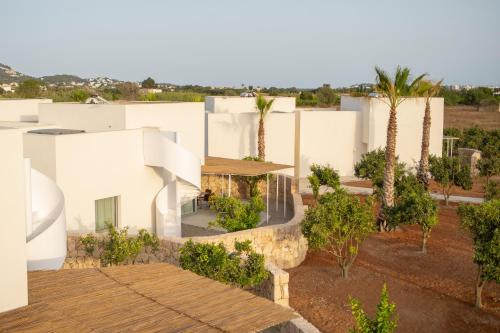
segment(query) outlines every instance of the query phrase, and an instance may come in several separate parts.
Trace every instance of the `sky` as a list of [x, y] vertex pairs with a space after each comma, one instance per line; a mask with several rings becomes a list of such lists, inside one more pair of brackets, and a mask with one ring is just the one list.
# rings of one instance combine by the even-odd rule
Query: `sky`
[[160, 82], [222, 86], [237, 86], [242, 85], [312, 88], [328, 83], [335, 87], [374, 81], [374, 65], [392, 72], [398, 65], [407, 66], [416, 74], [429, 73], [432, 78], [445, 80], [445, 84], [500, 85], [500, 0], [359, 0], [355, 1], [317, 0], [266, 0], [241, 1], [233, 0], [142, 0], [71, 1], [63, 0], [1, 0], [2, 34], [0, 45], [0, 62], [29, 75], [75, 74], [84, 77], [105, 76], [128, 81], [140, 81], [149, 76]]

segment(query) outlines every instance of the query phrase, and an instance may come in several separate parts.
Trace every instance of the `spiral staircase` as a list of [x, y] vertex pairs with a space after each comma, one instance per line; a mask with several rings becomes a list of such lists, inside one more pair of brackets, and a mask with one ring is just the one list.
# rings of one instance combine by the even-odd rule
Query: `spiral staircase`
[[195, 197], [199, 194], [201, 179], [201, 162], [198, 157], [180, 145], [179, 133], [175, 132], [144, 129], [144, 165], [161, 168], [165, 185], [158, 193], [155, 200], [156, 208], [156, 234], [163, 236], [181, 236], [181, 205]]
[[25, 159], [25, 180], [27, 197], [26, 212], [26, 221], [27, 267], [29, 271], [61, 268], [66, 257], [67, 249], [64, 197], [63, 193], [54, 181], [45, 175], [31, 167], [30, 159]]

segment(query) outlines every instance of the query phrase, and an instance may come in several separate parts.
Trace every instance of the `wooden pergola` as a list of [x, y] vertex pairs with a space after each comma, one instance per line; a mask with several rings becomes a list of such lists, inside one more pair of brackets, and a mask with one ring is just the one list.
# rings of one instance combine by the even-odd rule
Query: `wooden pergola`
[[[220, 175], [224, 178], [227, 174], [228, 178], [228, 189], [227, 194], [231, 197], [231, 181], [233, 175], [240, 176], [255, 176], [266, 175], [266, 222], [269, 222], [269, 173], [275, 172], [287, 169], [294, 168], [292, 165], [280, 164], [269, 162], [265, 162], [242, 160], [208, 156], [205, 159], [205, 164], [201, 167], [202, 174], [211, 175], [209, 174]], [[286, 181], [283, 176], [283, 214], [286, 215]], [[279, 175], [276, 178], [276, 211], [278, 208]]]

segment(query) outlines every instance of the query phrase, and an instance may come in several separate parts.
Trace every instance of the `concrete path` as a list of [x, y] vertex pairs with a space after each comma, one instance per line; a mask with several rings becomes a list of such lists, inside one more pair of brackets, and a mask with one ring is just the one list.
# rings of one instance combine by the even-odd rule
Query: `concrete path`
[[[456, 196], [452, 195], [449, 199], [450, 202], [467, 203], [472, 203], [479, 204], [484, 202], [483, 198], [468, 197], [462, 196]], [[370, 188], [359, 187], [342, 185], [340, 186], [345, 189], [350, 193], [354, 194], [367, 195], [371, 195], [374, 191]], [[300, 193], [312, 194], [312, 191], [308, 184], [304, 182], [300, 182]], [[444, 200], [444, 196], [442, 194], [433, 192], [431, 195], [434, 199], [439, 200]], [[327, 190], [323, 185], [320, 189], [321, 194], [326, 192]]]

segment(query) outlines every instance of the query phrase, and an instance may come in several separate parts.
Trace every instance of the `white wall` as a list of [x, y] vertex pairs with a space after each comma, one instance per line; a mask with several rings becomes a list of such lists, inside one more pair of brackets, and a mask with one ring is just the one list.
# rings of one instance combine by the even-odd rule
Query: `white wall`
[[183, 102], [179, 103], [134, 103], [126, 104], [126, 128], [131, 129], [145, 127], [158, 127], [163, 130], [172, 131], [180, 132], [180, 145], [186, 148], [199, 157], [202, 163], [204, 163], [205, 151], [205, 116], [204, 103], [190, 102]]
[[[211, 156], [240, 159], [247, 156], [258, 156], [257, 147], [258, 115], [255, 111], [250, 113], [208, 113], [208, 155]], [[265, 119], [265, 128], [266, 160], [272, 162], [293, 165], [294, 161], [295, 119], [294, 113], [269, 113]], [[289, 169], [288, 173], [293, 175], [293, 169]]]
[[26, 217], [24, 171], [22, 132], [14, 129], [0, 129], [0, 150], [2, 154], [2, 160], [0, 164], [0, 183], [2, 187], [0, 194], [0, 262], [2, 266], [0, 278], [0, 312], [27, 305], [28, 301], [27, 282], [26, 231]]
[[35, 122], [38, 120], [39, 109], [39, 105], [50, 103], [52, 103], [52, 99], [0, 99], [0, 121], [12, 121]]
[[313, 163], [320, 164], [328, 164], [338, 171], [341, 176], [353, 176], [353, 165], [360, 159], [361, 154], [365, 152], [364, 146], [362, 142], [362, 112], [358, 111], [297, 111], [298, 125], [298, 145], [295, 158], [296, 172], [300, 178], [307, 177], [310, 173], [310, 167]]
[[[404, 101], [397, 109], [397, 117], [398, 127], [397, 136], [396, 153], [401, 161], [406, 163], [411, 167], [417, 165], [420, 158], [422, 134], [422, 127], [425, 108], [425, 98], [412, 98]], [[369, 135], [368, 150], [372, 150], [380, 147], [385, 147], [386, 141], [387, 126], [389, 115], [389, 107], [382, 100], [375, 98], [370, 98], [369, 130]], [[431, 117], [430, 154], [441, 156], [442, 151], [443, 123], [443, 98], [433, 98], [431, 101]]]
[[39, 123], [59, 125], [61, 128], [74, 129], [80, 129], [89, 132], [116, 130], [125, 129], [125, 106], [118, 104], [91, 104], [69, 103], [54, 103], [50, 104], [40, 104]]
[[81, 129], [90, 132], [94, 132], [129, 129], [135, 129], [143, 127], [158, 127], [166, 130], [179, 132], [181, 139], [180, 144], [198, 156], [203, 162], [205, 154], [205, 128], [204, 119], [205, 115], [203, 103], [194, 103], [182, 102], [178, 103], [158, 102], [132, 102], [125, 104], [90, 104], [68, 103], [56, 103], [48, 105], [43, 105], [40, 109], [40, 123], [55, 124], [62, 128]]
[[[157, 173], [155, 168], [144, 166], [143, 151], [143, 133], [142, 129], [75, 134], [54, 136], [55, 164], [55, 180], [65, 195], [67, 231], [85, 232], [94, 231], [95, 227], [95, 200], [115, 196], [119, 196], [119, 227], [129, 226], [132, 232], [142, 228], [153, 230], [155, 211], [154, 199], [159, 190], [163, 187], [163, 180], [161, 176], [161, 171]], [[46, 135], [27, 133], [25, 137], [25, 153], [28, 157], [33, 156], [32, 165], [36, 170], [46, 170], [48, 163], [42, 162], [42, 158], [35, 158], [32, 152], [52, 151], [45, 139]]]
[[[255, 102], [255, 98], [250, 97], [228, 96], [207, 96], [205, 99], [205, 108], [208, 112], [219, 113], [242, 113], [255, 112], [257, 111]], [[277, 97], [266, 96], [266, 99], [274, 99], [271, 111], [292, 112], [296, 109], [296, 102], [295, 97], [285, 97], [275, 96]]]

